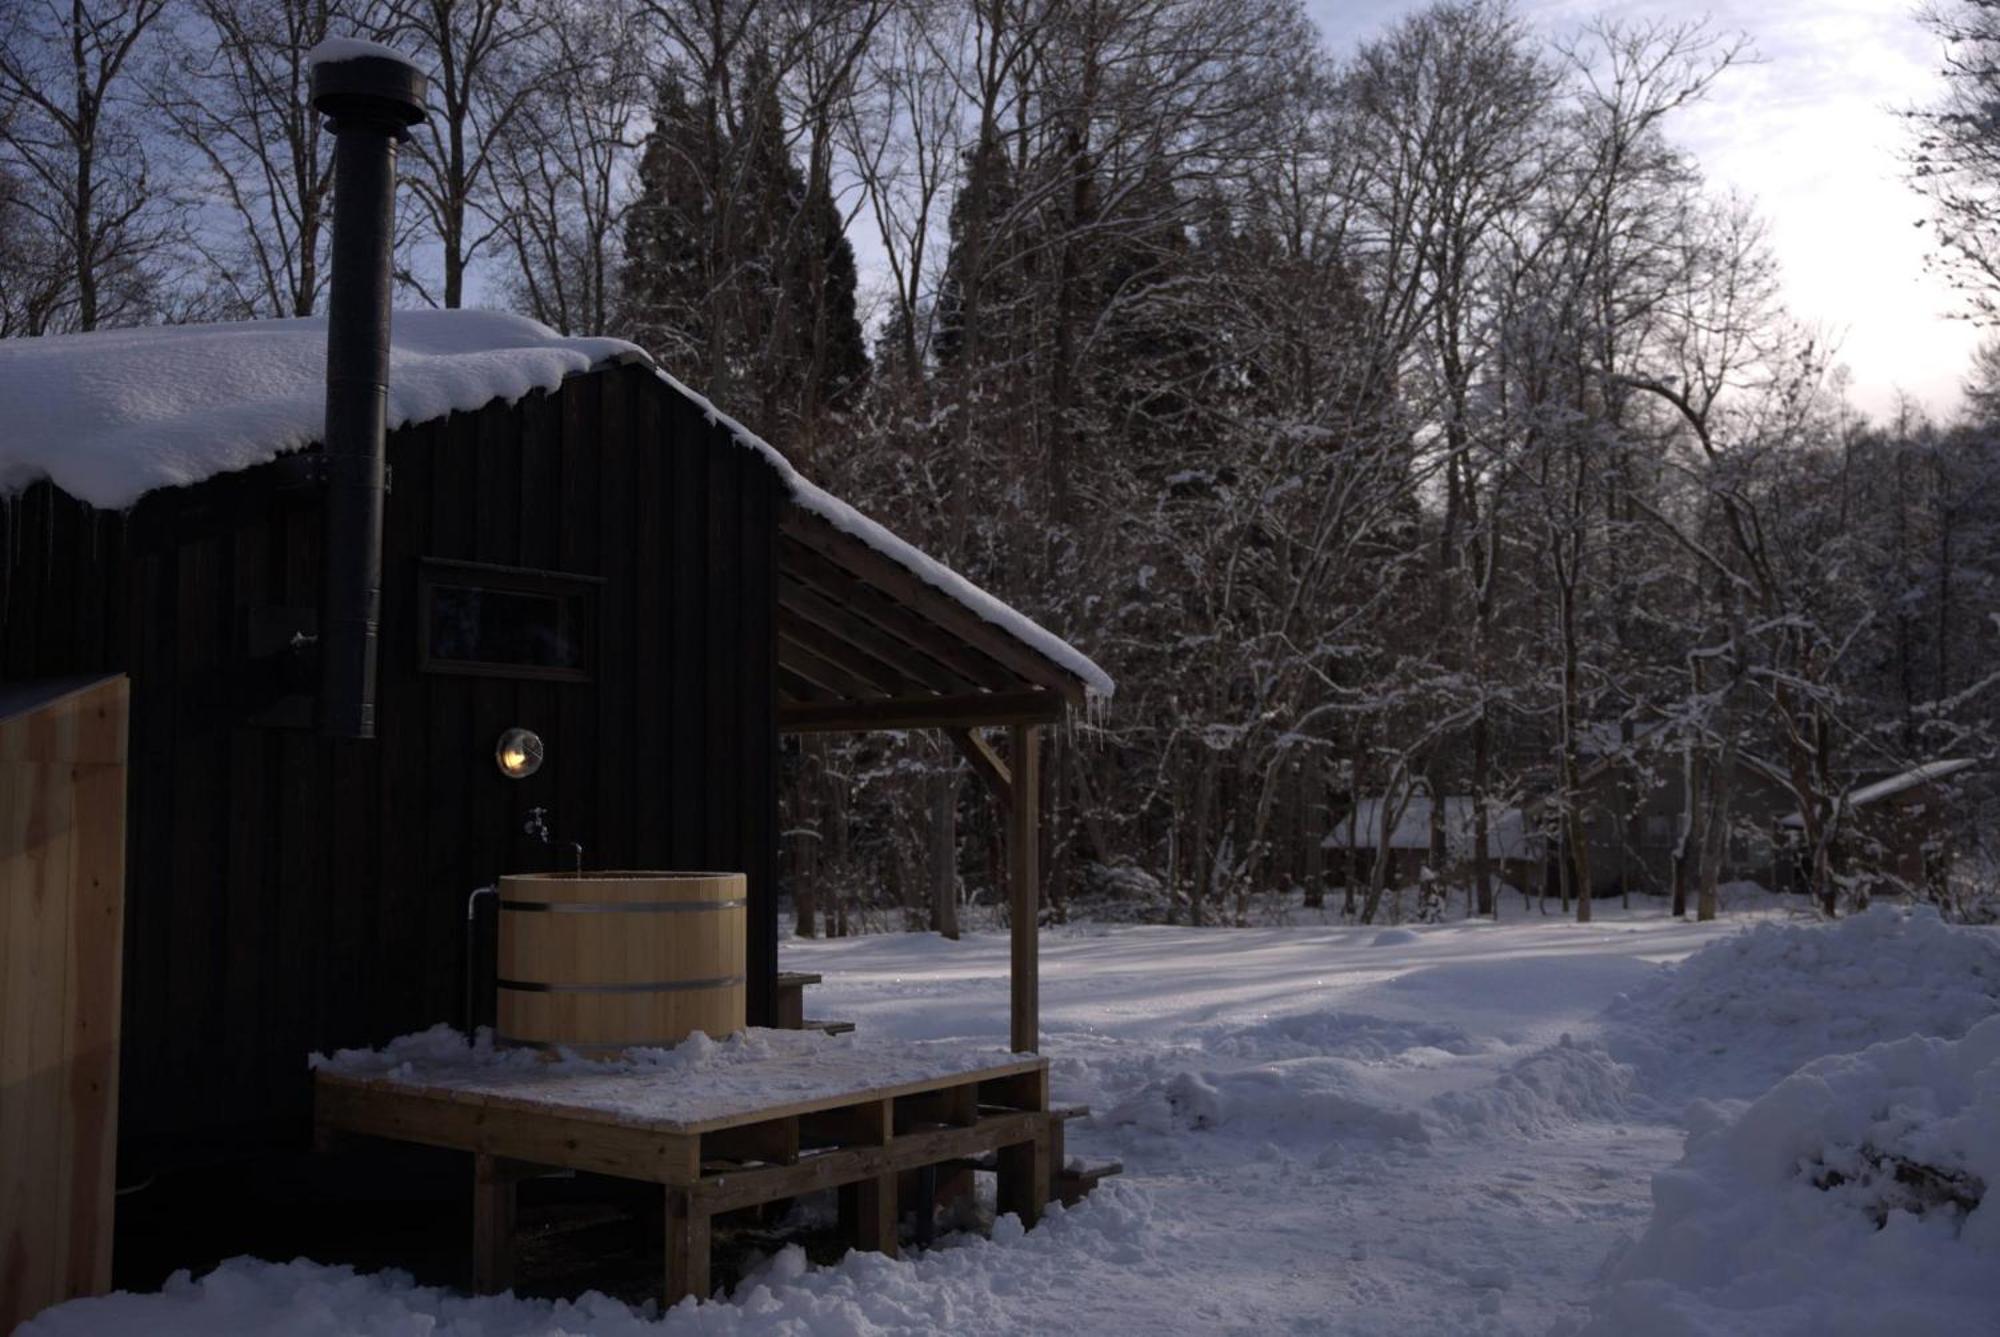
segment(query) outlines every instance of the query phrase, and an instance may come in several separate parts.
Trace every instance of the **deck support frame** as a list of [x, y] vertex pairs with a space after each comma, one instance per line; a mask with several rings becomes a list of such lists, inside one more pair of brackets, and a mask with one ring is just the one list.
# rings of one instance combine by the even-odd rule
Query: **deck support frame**
[[1020, 1062], [802, 1109], [746, 1112], [741, 1118], [693, 1129], [636, 1126], [562, 1106], [493, 1105], [458, 1099], [445, 1090], [317, 1074], [315, 1129], [322, 1146], [354, 1134], [470, 1151], [474, 1159], [472, 1286], [477, 1293], [495, 1293], [511, 1286], [518, 1181], [554, 1169], [582, 1170], [660, 1184], [665, 1200], [664, 1302], [710, 1295], [709, 1257], [713, 1217], [829, 1188], [839, 1190], [842, 1221], [853, 1247], [896, 1254], [900, 1179], [904, 1173], [996, 1155], [1001, 1208], [1033, 1226], [1050, 1200], [1053, 1129], [1046, 1064]]

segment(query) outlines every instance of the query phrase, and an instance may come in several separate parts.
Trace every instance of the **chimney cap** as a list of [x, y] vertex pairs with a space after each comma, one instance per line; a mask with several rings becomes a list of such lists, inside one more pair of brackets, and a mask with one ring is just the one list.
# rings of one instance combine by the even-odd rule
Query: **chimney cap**
[[311, 83], [311, 105], [317, 111], [336, 120], [397, 134], [426, 119], [427, 77], [409, 59], [387, 47], [352, 39], [330, 38], [314, 47], [308, 55]]

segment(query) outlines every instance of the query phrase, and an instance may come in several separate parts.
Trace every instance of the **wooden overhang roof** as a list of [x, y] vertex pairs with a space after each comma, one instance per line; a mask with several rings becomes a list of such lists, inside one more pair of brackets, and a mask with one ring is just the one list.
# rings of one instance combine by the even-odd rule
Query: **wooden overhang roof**
[[815, 512], [797, 505], [784, 507], [780, 529], [778, 633], [779, 728], [784, 732], [976, 727], [1053, 722], [1086, 703], [1086, 685], [1070, 671]]

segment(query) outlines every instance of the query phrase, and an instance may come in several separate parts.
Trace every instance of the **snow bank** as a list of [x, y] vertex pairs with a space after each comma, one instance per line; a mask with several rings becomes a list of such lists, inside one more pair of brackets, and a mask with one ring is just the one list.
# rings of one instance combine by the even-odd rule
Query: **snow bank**
[[1566, 1035], [1560, 1043], [1522, 1058], [1488, 1086], [1442, 1093], [1432, 1101], [1432, 1110], [1445, 1129], [1461, 1137], [1547, 1136], [1579, 1121], [1596, 1119], [1615, 1123], [1627, 1117], [1633, 1089], [1633, 1071], [1595, 1047], [1577, 1044]]
[[[186, 485], [267, 462], [319, 440], [324, 420], [326, 321], [317, 317], [134, 329], [0, 341], [0, 419], [10, 429], [0, 439], [0, 497], [47, 478], [74, 497], [101, 509], [123, 509], [155, 489]], [[641, 348], [620, 339], [565, 337], [530, 319], [495, 311], [396, 311], [393, 316], [388, 421], [392, 429], [558, 387], [564, 377], [624, 357], [653, 365]], [[810, 482], [769, 445], [678, 380], [655, 368], [660, 378], [778, 470], [794, 502], [897, 564], [1077, 678], [1092, 698], [1109, 699], [1115, 690], [1111, 677], [1067, 642]], [[329, 59], [394, 52], [339, 38], [315, 49]]]
[[47, 1311], [18, 1330], [15, 1337], [85, 1337], [142, 1332], [151, 1337], [352, 1337], [357, 1334], [406, 1334], [424, 1337], [737, 1337], [816, 1333], [879, 1337], [923, 1337], [940, 1332], [994, 1337], [1019, 1331], [1000, 1297], [1056, 1291], [1066, 1285], [1079, 1267], [1158, 1275], [1162, 1270], [1152, 1251], [1151, 1200], [1127, 1186], [1112, 1182], [1071, 1212], [1054, 1203], [1040, 1226], [1026, 1233], [1011, 1215], [996, 1225], [993, 1240], [963, 1235], [904, 1261], [857, 1251], [828, 1268], [811, 1268], [798, 1246], [787, 1247], [741, 1281], [728, 1305], [683, 1303], [660, 1315], [591, 1292], [573, 1301], [521, 1300], [512, 1296], [470, 1297], [416, 1284], [397, 1270], [366, 1274], [302, 1260], [282, 1265], [234, 1258], [196, 1281], [178, 1273], [159, 1294], [78, 1300]]
[[2000, 940], [1989, 930], [1948, 926], [1933, 909], [1879, 907], [1832, 925], [1764, 923], [1707, 947], [1615, 1000], [1608, 1011], [1607, 1046], [1614, 1057], [1636, 1066], [1645, 1087], [1666, 1098], [1750, 1098], [1811, 1059], [1917, 1033], [1953, 1039], [2000, 1009]]
[[1254, 1061], [1266, 1061], [1327, 1055], [1379, 1063], [1400, 1063], [1438, 1052], [1459, 1057], [1487, 1051], [1489, 1044], [1473, 1039], [1460, 1027], [1442, 1022], [1391, 1019], [1365, 1013], [1319, 1010], [1281, 1015], [1246, 1025], [1219, 1028], [1201, 1035], [1201, 1047], [1211, 1055]]
[[1989, 1017], [1955, 1041], [1915, 1036], [1809, 1064], [1732, 1117], [1716, 1106], [1702, 1106], [1683, 1161], [1654, 1178], [1654, 1217], [1644, 1236], [1610, 1264], [1611, 1287], [1584, 1331], [1592, 1337], [1680, 1337], [1684, 1334], [1832, 1334], [1956, 1334], [1992, 1330], [2000, 1309], [2000, 1017]]
[[1337, 1057], [1291, 1059], [1233, 1071], [1184, 1071], [1152, 1081], [1108, 1113], [1104, 1123], [1164, 1135], [1227, 1129], [1231, 1137], [1258, 1136], [1316, 1145], [1347, 1137], [1422, 1144], [1430, 1137], [1419, 1112], [1400, 1103], [1390, 1082], [1364, 1064]]

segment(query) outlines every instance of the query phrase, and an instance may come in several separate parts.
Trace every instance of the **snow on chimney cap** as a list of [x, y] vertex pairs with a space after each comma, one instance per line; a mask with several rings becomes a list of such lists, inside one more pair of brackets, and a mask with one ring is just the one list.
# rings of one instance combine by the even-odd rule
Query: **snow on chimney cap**
[[327, 37], [307, 52], [308, 68], [361, 58], [373, 58], [393, 61], [421, 73], [413, 60], [403, 53], [385, 45], [361, 39], [342, 37]]
[[323, 41], [309, 52], [312, 107], [332, 120], [336, 129], [367, 130], [405, 139], [407, 128], [426, 120], [428, 78], [409, 58], [385, 46], [360, 40], [336, 38]]

